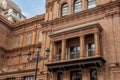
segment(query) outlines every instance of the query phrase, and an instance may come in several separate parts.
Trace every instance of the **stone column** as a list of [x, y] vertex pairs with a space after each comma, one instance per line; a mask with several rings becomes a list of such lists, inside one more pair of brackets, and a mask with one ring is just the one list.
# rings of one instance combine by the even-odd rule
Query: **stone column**
[[85, 36], [84, 35], [80, 35], [80, 58], [83, 58], [85, 53]]
[[55, 42], [51, 41], [50, 48], [50, 52], [49, 61], [52, 62], [53, 53], [54, 43]]
[[94, 35], [95, 48], [95, 56], [100, 56], [100, 41], [99, 36], [99, 32], [95, 32]]
[[66, 39], [63, 39], [62, 42], [62, 51], [61, 60], [65, 60], [66, 48]]
[[82, 0], [82, 10], [86, 10], [88, 5], [87, 4], [87, 0]]

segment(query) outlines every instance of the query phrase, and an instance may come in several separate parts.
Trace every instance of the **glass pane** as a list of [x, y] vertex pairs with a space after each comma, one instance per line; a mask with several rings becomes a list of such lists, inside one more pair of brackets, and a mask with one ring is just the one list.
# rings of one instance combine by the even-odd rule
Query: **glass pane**
[[81, 10], [81, 0], [76, 0], [74, 4], [74, 13], [80, 12]]
[[68, 14], [68, 4], [64, 4], [62, 7], [62, 16], [64, 16]]
[[71, 74], [71, 79], [69, 80], [82, 80], [82, 75], [81, 71], [72, 71]]
[[96, 0], [88, 0], [88, 9], [96, 7]]
[[97, 70], [96, 69], [92, 69], [90, 73], [90, 79], [93, 80], [97, 80]]
[[88, 56], [94, 56], [95, 52], [95, 44], [93, 43], [89, 43], [88, 46]]
[[57, 80], [63, 80], [63, 74], [64, 73], [60, 72], [59, 71]]

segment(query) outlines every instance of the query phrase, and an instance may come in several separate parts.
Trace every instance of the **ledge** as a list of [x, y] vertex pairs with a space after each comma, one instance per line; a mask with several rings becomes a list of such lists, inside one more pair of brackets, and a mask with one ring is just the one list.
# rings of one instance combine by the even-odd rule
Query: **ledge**
[[57, 70], [65, 70], [77, 68], [81, 68], [81, 69], [95, 66], [98, 67], [103, 67], [106, 62], [105, 59], [104, 59], [101, 57], [92, 57], [84, 59], [83, 59], [69, 60], [71, 61], [58, 62], [46, 64], [47, 68], [48, 66], [48, 71], [52, 72], [53, 70], [53, 72]]

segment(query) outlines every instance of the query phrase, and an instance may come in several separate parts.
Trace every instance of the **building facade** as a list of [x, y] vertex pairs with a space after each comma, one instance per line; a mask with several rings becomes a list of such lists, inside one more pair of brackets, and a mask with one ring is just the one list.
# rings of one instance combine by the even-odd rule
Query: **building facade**
[[2, 15], [8, 19], [9, 21], [14, 22], [21, 21], [25, 19], [26, 17], [22, 14], [20, 9], [18, 5], [16, 5], [13, 1], [9, 0], [0, 0], [0, 15]]
[[10, 23], [7, 19], [4, 19], [1, 15], [0, 18], [0, 55], [0, 80], [34, 80], [35, 68], [35, 62], [29, 62], [27, 59], [27, 53], [32, 53], [30, 60], [36, 56], [37, 52], [37, 44], [41, 45], [41, 53], [40, 51], [41, 56], [45, 57], [45, 51], [48, 47], [50, 50], [49, 59], [45, 60], [39, 62], [39, 66], [37, 80], [119, 80], [120, 74], [120, 49], [119, 51], [120, 45], [120, 39], [119, 35], [120, 31], [120, 0], [46, 0], [46, 13], [41, 15], [36, 16], [32, 18], [24, 20], [25, 21], [14, 23], [15, 24]]

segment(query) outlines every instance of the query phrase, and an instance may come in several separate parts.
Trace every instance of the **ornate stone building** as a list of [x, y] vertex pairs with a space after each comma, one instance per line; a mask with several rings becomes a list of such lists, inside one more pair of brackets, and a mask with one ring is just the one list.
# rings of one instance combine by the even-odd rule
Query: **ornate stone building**
[[22, 14], [20, 9], [18, 5], [16, 5], [13, 1], [9, 0], [0, 0], [0, 15], [2, 15], [8, 19], [9, 21], [14, 22], [21, 21], [25, 19], [26, 17]]
[[31, 52], [32, 54], [30, 59], [34, 58], [37, 52], [36, 47], [39, 43], [41, 46], [41, 50], [40, 54], [45, 57], [45, 50], [50, 47], [49, 59], [39, 62], [39, 66], [37, 80], [119, 80], [120, 74], [120, 47], [120, 35], [119, 37], [120, 29], [120, 0], [46, 0], [46, 13], [41, 15], [36, 16], [32, 18], [24, 20], [25, 21], [15, 23], [11, 23], [5, 19], [0, 15], [0, 80], [33, 80], [35, 72], [35, 62], [29, 62], [26, 57], [27, 53]]

